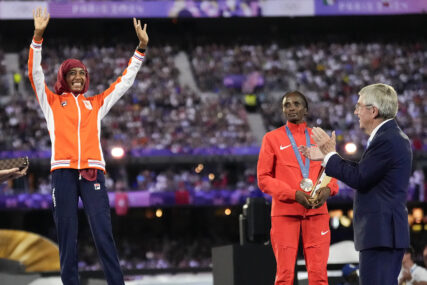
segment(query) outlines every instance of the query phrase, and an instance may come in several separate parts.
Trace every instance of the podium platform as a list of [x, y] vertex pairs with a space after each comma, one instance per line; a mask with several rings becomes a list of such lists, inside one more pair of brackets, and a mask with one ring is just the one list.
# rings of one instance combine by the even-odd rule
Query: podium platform
[[217, 247], [212, 248], [213, 277], [214, 285], [273, 285], [275, 280], [276, 264], [274, 255], [272, 250], [271, 245], [255, 244], [248, 244], [244, 245], [236, 244]]

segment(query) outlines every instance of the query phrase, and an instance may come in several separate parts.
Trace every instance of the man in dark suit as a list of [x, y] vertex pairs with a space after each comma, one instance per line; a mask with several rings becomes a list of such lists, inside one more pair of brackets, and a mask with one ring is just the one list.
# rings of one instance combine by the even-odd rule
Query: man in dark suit
[[394, 119], [397, 113], [398, 107], [397, 95], [393, 87], [385, 84], [373, 84], [363, 88], [359, 93], [359, 99], [354, 112], [359, 118], [361, 128], [366, 134], [370, 135], [366, 149], [358, 163], [345, 160], [337, 154], [336, 149], [335, 132], [330, 138], [321, 128], [314, 128], [312, 136], [318, 147], [307, 148], [301, 147], [303, 154], [313, 160], [322, 160], [327, 175], [339, 179], [356, 190], [354, 201], [354, 230], [355, 248], [359, 251], [360, 267], [360, 280], [362, 285], [390, 285], [397, 284], [397, 279], [405, 249], [409, 247], [409, 235], [408, 216], [406, 206], [406, 197], [412, 163], [412, 154], [409, 139], [398, 126]]

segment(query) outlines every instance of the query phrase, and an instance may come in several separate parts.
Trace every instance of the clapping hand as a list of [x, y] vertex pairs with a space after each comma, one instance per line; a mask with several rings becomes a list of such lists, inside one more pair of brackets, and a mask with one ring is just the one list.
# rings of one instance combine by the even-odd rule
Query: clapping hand
[[133, 18], [133, 22], [139, 41], [139, 48], [144, 49], [147, 47], [149, 39], [148, 35], [146, 31], [147, 27], [147, 24], [144, 24], [144, 28], [141, 27], [141, 22], [140, 20], [136, 20], [136, 18]]
[[312, 137], [318, 146], [321, 152], [325, 155], [331, 152], [335, 152], [336, 150], [336, 140], [335, 131], [332, 132], [332, 136], [330, 138], [329, 136], [324, 130], [318, 127], [314, 127], [312, 130]]
[[48, 13], [47, 12], [47, 8], [44, 9], [44, 14], [41, 7], [38, 8], [34, 10], [33, 9], [34, 26], [35, 30], [34, 31], [34, 37], [36, 41], [38, 41], [42, 40], [43, 36], [43, 34], [48, 24], [50, 18], [50, 14]]
[[321, 161], [323, 160], [325, 156], [319, 148], [320, 147], [314, 146], [308, 147], [304, 145], [299, 146], [299, 150], [304, 156], [313, 161]]
[[316, 127], [312, 129], [312, 134], [311, 136], [317, 145], [318, 146], [313, 146], [309, 147], [302, 145], [299, 148], [300, 152], [306, 157], [313, 161], [322, 161], [328, 153], [336, 151], [336, 140], [335, 131], [333, 131], [331, 137], [321, 128]]

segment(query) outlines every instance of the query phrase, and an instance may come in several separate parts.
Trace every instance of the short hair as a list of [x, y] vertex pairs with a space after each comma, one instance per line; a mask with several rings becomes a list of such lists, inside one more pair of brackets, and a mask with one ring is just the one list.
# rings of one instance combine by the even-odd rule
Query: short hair
[[364, 105], [372, 105], [377, 108], [379, 113], [379, 117], [386, 119], [391, 119], [395, 117], [397, 113], [398, 109], [398, 103], [397, 94], [395, 90], [392, 86], [386, 84], [380, 83], [375, 83], [377, 84], [372, 84], [365, 87], [358, 92], [362, 99]]
[[411, 245], [410, 247], [405, 249], [405, 253], [409, 254], [414, 255], [415, 252], [413, 247]]
[[405, 254], [410, 254], [412, 262], [413, 261], [415, 260], [415, 251], [413, 247], [411, 245], [410, 247], [405, 249]]
[[283, 105], [283, 101], [287, 96], [292, 95], [297, 95], [301, 98], [302, 98], [305, 104], [305, 106], [308, 112], [309, 107], [308, 109], [308, 102], [304, 94], [299, 91], [295, 90], [291, 91], [290, 91], [284, 94], [281, 99], [281, 105]]

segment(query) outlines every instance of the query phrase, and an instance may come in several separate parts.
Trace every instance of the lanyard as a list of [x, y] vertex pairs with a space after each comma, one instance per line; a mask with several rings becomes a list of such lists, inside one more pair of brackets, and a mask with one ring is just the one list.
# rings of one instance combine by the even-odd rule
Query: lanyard
[[[302, 174], [303, 178], [308, 178], [309, 174], [309, 171], [310, 161], [307, 157], [305, 161], [305, 166], [303, 163], [302, 158], [292, 134], [289, 129], [288, 126], [285, 126], [287, 135], [290, 141], [294, 152], [300, 167]], [[306, 141], [306, 146], [309, 147], [311, 146], [310, 142], [310, 138], [307, 129], [305, 129]]]

